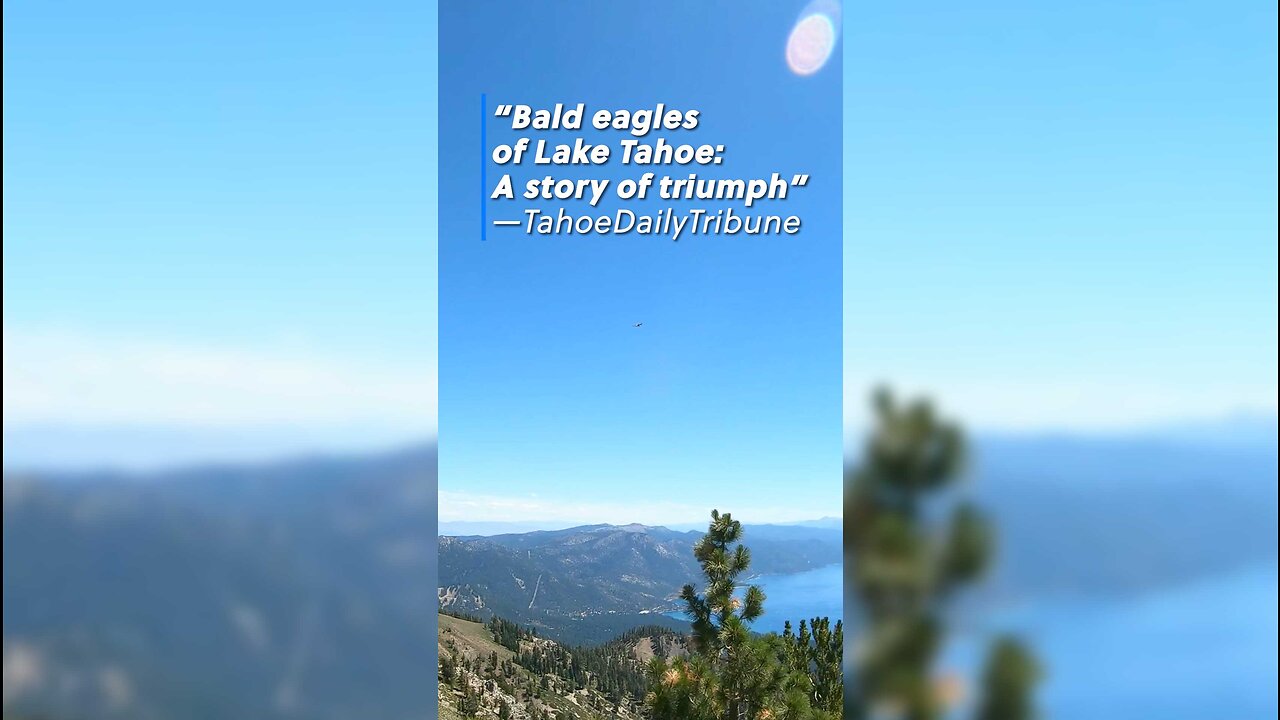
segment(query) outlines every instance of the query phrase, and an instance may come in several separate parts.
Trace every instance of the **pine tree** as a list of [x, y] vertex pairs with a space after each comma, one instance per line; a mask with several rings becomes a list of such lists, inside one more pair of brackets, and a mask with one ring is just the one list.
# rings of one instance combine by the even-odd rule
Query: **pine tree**
[[[865, 445], [859, 466], [846, 468], [846, 506], [845, 515], [846, 577], [858, 599], [862, 623], [861, 650], [846, 697], [846, 713], [852, 718], [868, 718], [879, 707], [907, 720], [934, 720], [942, 715], [944, 702], [932, 680], [933, 665], [945, 634], [941, 611], [960, 589], [976, 581], [988, 566], [994, 545], [991, 526], [975, 505], [951, 497], [966, 461], [966, 445], [961, 427], [938, 416], [928, 401], [900, 403], [883, 388], [872, 397], [876, 424]], [[982, 716], [984, 720], [1024, 717], [997, 715]], [[1028, 704], [1032, 681], [1022, 686]]]
[[[692, 619], [691, 657], [671, 659], [654, 658], [647, 673], [650, 689], [645, 702], [654, 720], [815, 720], [836, 717], [813, 706], [813, 698], [833, 692], [824, 676], [822, 693], [815, 691], [813, 660], [820, 654], [810, 648], [806, 629], [802, 659], [796, 655], [802, 651], [794, 641], [775, 634], [756, 636], [750, 630], [751, 624], [764, 614], [765, 593], [757, 586], [750, 586], [740, 593], [738, 578], [750, 568], [750, 552], [742, 542], [742, 523], [713, 509], [708, 532], [694, 547], [694, 554], [702, 569], [705, 585], [701, 595], [693, 585], [685, 585], [681, 596]], [[822, 653], [825, 672], [831, 667], [825, 648]], [[839, 649], [836, 645], [835, 667], [839, 668]]]
[[842, 665], [844, 636], [842, 621], [837, 621], [833, 629], [828, 618], [822, 617], [811, 619], [811, 631], [812, 644], [806, 645], [807, 655], [807, 665], [804, 669], [808, 671], [812, 679], [811, 703], [813, 707], [831, 712], [839, 712], [843, 705], [843, 680]]
[[451, 652], [445, 652], [440, 654], [439, 663], [439, 676], [442, 683], [448, 685], [452, 685], [456, 677], [457, 672], [456, 661]]
[[468, 681], [463, 688], [463, 696], [459, 708], [463, 715], [467, 717], [477, 717], [481, 708], [481, 700], [480, 695]]
[[976, 720], [1032, 720], [1035, 716], [1032, 694], [1035, 683], [1039, 680], [1041, 671], [1037, 662], [1030, 652], [1015, 639], [1006, 637], [998, 640], [993, 647], [983, 677], [983, 696]]

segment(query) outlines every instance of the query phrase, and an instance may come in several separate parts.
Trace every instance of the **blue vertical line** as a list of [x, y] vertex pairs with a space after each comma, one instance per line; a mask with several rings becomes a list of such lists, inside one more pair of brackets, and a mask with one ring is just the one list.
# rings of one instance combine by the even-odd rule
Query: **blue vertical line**
[[486, 95], [481, 92], [480, 99], [480, 208], [481, 240], [487, 240], [487, 205], [486, 201], [487, 185], [487, 162], [486, 158], [487, 148], [487, 122]]

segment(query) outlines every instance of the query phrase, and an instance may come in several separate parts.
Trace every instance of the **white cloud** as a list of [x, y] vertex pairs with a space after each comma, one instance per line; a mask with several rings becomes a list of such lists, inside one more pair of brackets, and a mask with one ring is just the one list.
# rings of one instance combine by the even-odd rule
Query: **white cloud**
[[[586, 524], [627, 524], [665, 525], [706, 522], [711, 507], [665, 501], [602, 501], [574, 500], [561, 497], [549, 498], [534, 496], [498, 495], [442, 490], [438, 494], [438, 518], [441, 523], [457, 522], [528, 523], [562, 523], [566, 526]], [[750, 518], [753, 523], [777, 523], [813, 520], [825, 514], [772, 507], [736, 507], [723, 509], [731, 511], [735, 517]]]
[[882, 382], [902, 396], [929, 396], [947, 414], [977, 431], [1018, 432], [1060, 431], [1089, 433], [1130, 431], [1177, 422], [1223, 418], [1244, 413], [1275, 416], [1278, 396], [1274, 382], [1258, 384], [1235, 378], [1205, 378], [1199, 383], [1173, 387], [1141, 378], [1103, 378], [1063, 382], [1048, 378], [1031, 381], [1012, 378], [951, 378], [925, 383], [889, 376], [879, 378], [852, 372], [845, 374], [844, 416], [846, 437], [859, 436], [869, 423], [868, 400], [870, 390]]
[[168, 342], [76, 332], [5, 328], [4, 332], [3, 375], [5, 429], [29, 425], [175, 425], [211, 427], [239, 427], [260, 425], [319, 426], [366, 423], [413, 428], [425, 435], [434, 432], [437, 398], [435, 362], [390, 364], [330, 356], [308, 349], [280, 351]]

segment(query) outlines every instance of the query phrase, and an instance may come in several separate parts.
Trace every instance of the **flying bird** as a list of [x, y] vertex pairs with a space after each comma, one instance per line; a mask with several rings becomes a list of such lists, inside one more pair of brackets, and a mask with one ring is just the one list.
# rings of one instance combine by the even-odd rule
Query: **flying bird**
[[643, 322], [638, 322], [633, 325], [633, 327], [637, 328], [642, 326], [643, 324]]

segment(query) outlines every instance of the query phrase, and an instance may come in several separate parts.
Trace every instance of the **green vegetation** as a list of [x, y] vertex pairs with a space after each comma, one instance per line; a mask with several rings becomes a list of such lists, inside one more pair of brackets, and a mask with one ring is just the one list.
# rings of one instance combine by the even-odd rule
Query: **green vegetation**
[[1041, 674], [1039, 666], [1031, 652], [1014, 638], [1000, 638], [993, 647], [984, 673], [982, 702], [977, 714], [978, 720], [1023, 720], [1034, 716], [1033, 695], [1032, 691]]
[[[978, 579], [988, 566], [994, 545], [992, 527], [978, 508], [945, 492], [954, 486], [965, 464], [965, 438], [959, 426], [938, 417], [929, 402], [898, 403], [888, 391], [881, 390], [873, 397], [876, 425], [867, 441], [859, 465], [846, 469], [846, 556], [852, 572], [848, 577], [859, 603], [863, 625], [858, 659], [854, 667], [846, 711], [851, 720], [885, 714], [909, 720], [936, 720], [950, 704], [952, 691], [933, 677], [934, 661], [944, 638], [943, 609], [959, 590]], [[1010, 637], [997, 640], [987, 666], [978, 713], [979, 720], [1027, 720], [1033, 716], [1032, 691], [1039, 673], [1029, 652]]]
[[490, 619], [440, 612], [439, 679], [439, 701], [442, 718], [529, 718], [533, 720], [637, 720], [643, 717], [644, 665], [649, 658], [684, 653], [685, 638], [663, 627], [649, 626], [635, 628], [598, 647], [569, 647], [539, 636], [535, 631], [499, 617]]
[[808, 628], [802, 622], [799, 635], [794, 633], [754, 635], [749, 626], [764, 613], [765, 595], [759, 586], [748, 586], [740, 593], [739, 577], [750, 567], [751, 553], [741, 542], [743, 526], [729, 515], [713, 511], [708, 532], [693, 548], [704, 577], [706, 587], [701, 595], [693, 585], [686, 585], [681, 593], [692, 621], [691, 654], [683, 657], [653, 659], [648, 670], [649, 691], [645, 702], [653, 720], [822, 720], [839, 717], [842, 695], [840, 677], [843, 631], [840, 621], [832, 629], [827, 618], [814, 619]]
[[440, 612], [439, 668], [441, 717], [451, 720], [470, 717], [575, 720], [833, 720], [839, 717], [843, 698], [841, 667], [844, 626], [827, 618], [803, 619], [795, 630], [788, 621], [783, 633], [756, 634], [749, 626], [764, 613], [765, 593], [757, 586], [741, 588], [738, 580], [751, 566], [751, 552], [741, 542], [743, 527], [729, 515], [713, 511], [708, 533], [695, 544], [693, 553], [706, 583], [701, 595], [693, 585], [685, 585], [681, 596], [693, 621], [688, 636], [657, 625], [632, 628], [600, 646], [570, 647], [538, 634], [535, 630], [496, 616], [486, 620], [456, 612]]

